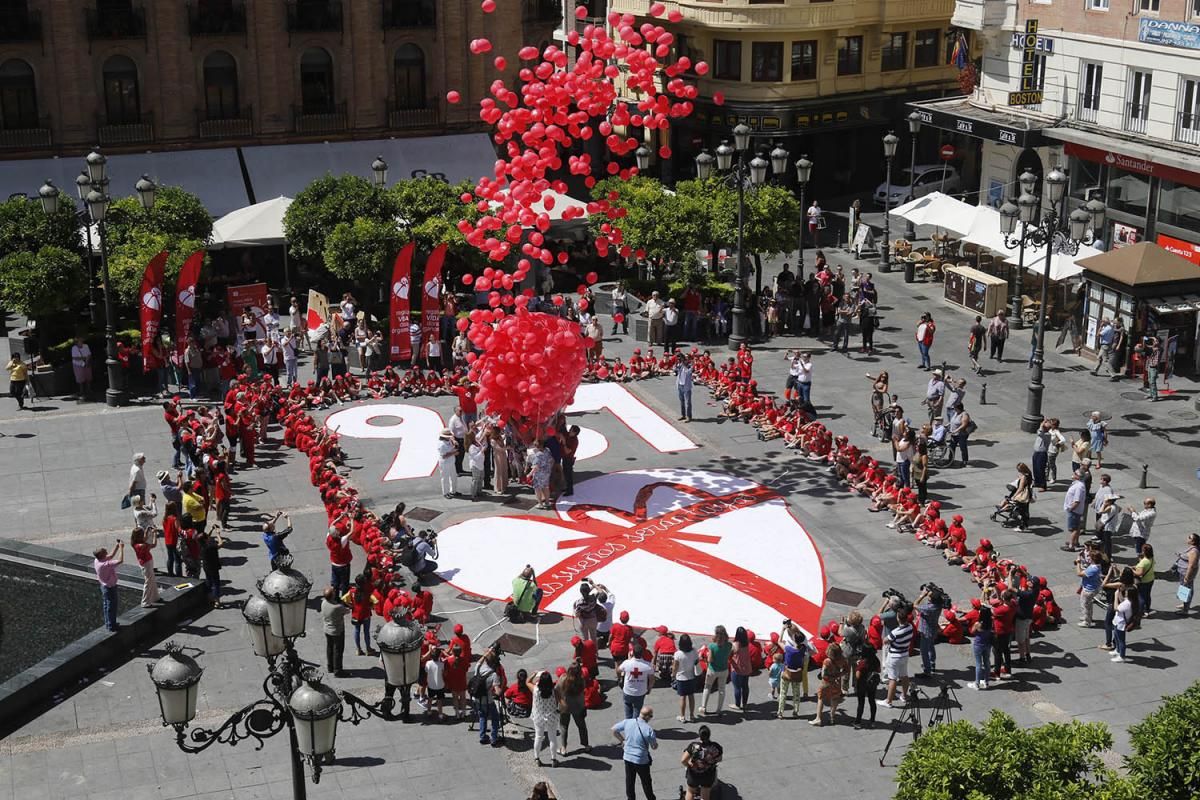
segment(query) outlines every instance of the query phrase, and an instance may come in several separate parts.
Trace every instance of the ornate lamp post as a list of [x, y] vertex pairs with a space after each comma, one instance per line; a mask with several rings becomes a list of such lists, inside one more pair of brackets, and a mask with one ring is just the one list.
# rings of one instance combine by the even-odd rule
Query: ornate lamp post
[[[94, 325], [99, 325], [98, 305], [96, 299], [96, 273], [92, 235], [92, 226], [84, 204], [83, 210], [77, 214], [84, 228], [86, 240], [89, 281], [88, 286], [89, 316], [90, 322]], [[82, 202], [86, 202], [86, 196], [91, 188], [91, 180], [85, 168], [75, 180], [78, 198]]]
[[[913, 111], [906, 118], [910, 134], [911, 144], [910, 169], [910, 199], [916, 199], [915, 190], [915, 165], [918, 135], [921, 127], [921, 118], [919, 112]], [[910, 241], [915, 241], [916, 237], [915, 224], [910, 220], [906, 220], [906, 238]], [[915, 264], [914, 267], [905, 267], [905, 281], [911, 283], [915, 278]]]
[[170, 643], [166, 655], [147, 667], [159, 698], [163, 725], [175, 729], [177, 746], [186, 753], [199, 753], [218, 741], [232, 745], [253, 738], [260, 750], [267, 739], [287, 729], [292, 770], [293, 797], [302, 800], [306, 797], [304, 763], [309, 763], [314, 784], [319, 782], [323, 765], [334, 759], [338, 721], [356, 725], [372, 716], [391, 721], [399, 718], [392, 714], [394, 686], [403, 686], [405, 695], [403, 719], [407, 720], [407, 686], [417, 681], [421, 629], [408, 620], [390, 620], [377, 634], [390, 690], [381, 702], [372, 706], [349, 692], [334, 690], [322, 682], [319, 671], [305, 667], [295, 649], [295, 640], [304, 635], [307, 601], [313, 584], [306, 576], [292, 569], [290, 555], [275, 560], [273, 571], [258, 582], [259, 596], [249, 598], [242, 608], [254, 654], [265, 659], [269, 670], [262, 684], [264, 696], [241, 708], [215, 728], [187, 728], [195, 718], [198, 690], [203, 671], [195, 660]]
[[805, 199], [807, 184], [811, 176], [811, 172], [814, 165], [812, 161], [808, 159], [807, 155], [802, 155], [796, 164], [797, 179], [800, 190], [801, 223], [798, 247], [798, 266], [797, 275], [803, 275], [804, 267], [804, 232], [806, 225], [806, 218], [807, 210], [805, 204]]
[[884, 245], [881, 272], [891, 272], [890, 210], [891, 194], [892, 164], [899, 141], [892, 131], [883, 137], [882, 141], [886, 163], [886, 171], [884, 205]]
[[371, 168], [373, 175], [373, 182], [376, 187], [383, 188], [387, 182], [388, 165], [382, 156], [378, 156], [371, 164]]
[[[747, 165], [746, 154], [750, 147], [751, 129], [742, 123], [733, 128], [734, 146], [725, 141], [717, 148], [715, 159], [717, 170], [730, 173], [728, 177], [736, 183], [738, 195], [737, 255], [731, 333], [729, 337], [729, 348], [736, 349], [749, 338], [747, 322], [746, 272], [748, 264], [744, 254], [745, 191], [747, 182], [753, 187], [765, 182], [768, 168], [775, 164], [782, 168], [778, 172], [785, 171], [788, 153], [779, 146], [771, 154], [772, 162], [760, 155], [755, 155]], [[698, 179], [705, 180], [712, 174], [714, 157], [703, 151], [695, 160]], [[736, 167], [733, 157], [737, 154]]]
[[[1006, 202], [1000, 211], [1000, 225], [1006, 249], [1020, 248], [1018, 275], [1024, 270], [1023, 258], [1026, 243], [1045, 249], [1045, 263], [1033, 356], [1033, 366], [1027, 393], [1027, 406], [1021, 421], [1021, 429], [1028, 433], [1036, 432], [1042, 421], [1043, 374], [1047, 295], [1053, 258], [1059, 253], [1076, 255], [1082, 242], [1095, 240], [1095, 232], [1100, 231], [1106, 209], [1102, 201], [1094, 198], [1064, 219], [1065, 199], [1068, 179], [1064, 168], [1060, 166], [1053, 169], [1044, 179], [1049, 206], [1038, 222], [1038, 199], [1032, 192], [1037, 188], [1036, 179], [1027, 172], [1020, 177], [1022, 192], [1016, 203]], [[1020, 312], [1019, 295], [1015, 304], [1016, 314]], [[1021, 233], [1016, 233], [1017, 221], [1021, 221]]]
[[635, 152], [635, 158], [637, 166], [639, 172], [644, 172], [649, 170], [651, 153], [650, 150], [643, 145], [640, 145]]

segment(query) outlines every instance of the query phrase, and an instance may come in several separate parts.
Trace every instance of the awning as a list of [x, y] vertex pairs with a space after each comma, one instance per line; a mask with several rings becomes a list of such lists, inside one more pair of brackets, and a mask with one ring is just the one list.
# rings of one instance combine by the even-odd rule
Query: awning
[[[1099, 254], [1103, 251], [1082, 244], [1074, 256], [1060, 252], [1053, 254], [1050, 269], [1050, 281], [1060, 281], [1082, 273], [1084, 268], [1076, 262], [1080, 260]], [[1027, 247], [1025, 252], [1024, 265], [1027, 271], [1040, 275], [1045, 275], [1045, 267], [1046, 247], [1038, 248]], [[1004, 259], [1006, 263], [1019, 264], [1020, 251], [1011, 251]]]
[[371, 178], [371, 164], [378, 155], [389, 164], [388, 181], [432, 176], [454, 183], [463, 180], [475, 181], [484, 176], [493, 176], [497, 157], [489, 134], [474, 133], [411, 138], [246, 147], [242, 150], [255, 198], [293, 197], [312, 181], [327, 174], [339, 175], [349, 173]]
[[[107, 176], [109, 180], [109, 194], [115, 198], [135, 195], [134, 185], [144, 173], [161, 186], [179, 186], [197, 195], [212, 215], [217, 217], [244, 206], [249, 202], [236, 151], [232, 148], [107, 155]], [[77, 199], [75, 180], [85, 165], [82, 152], [78, 157], [0, 161], [0, 183], [5, 197], [13, 193], [22, 193], [35, 198], [39, 188], [49, 177], [64, 194]]]
[[1173, 148], [1170, 142], [1158, 141], [1151, 144], [1145, 139], [1126, 139], [1068, 127], [1061, 127], [1045, 131], [1049, 138], [1065, 142], [1065, 152], [1088, 161], [1108, 164], [1113, 167], [1131, 172], [1159, 177], [1200, 187], [1200, 157]]
[[1186, 259], [1150, 242], [1140, 242], [1133, 245], [1107, 252], [1082, 260], [1081, 265], [1089, 271], [1128, 287], [1144, 286], [1148, 284], [1178, 281], [1200, 281], [1200, 267]]
[[965, 97], [915, 102], [907, 104], [920, 115], [922, 124], [951, 132], [1024, 148], [1038, 147], [1046, 144], [1043, 133], [1052, 122], [1043, 122], [1032, 116], [976, 106]]
[[267, 246], [284, 244], [283, 218], [286, 211], [293, 201], [287, 197], [281, 197], [238, 209], [220, 218], [214, 224], [209, 249], [221, 249], [226, 247]]
[[1159, 298], [1151, 298], [1146, 301], [1151, 308], [1160, 314], [1184, 312], [1200, 311], [1200, 295], [1194, 294], [1186, 294], [1188, 295]]
[[975, 206], [936, 191], [896, 207], [889, 213], [918, 225], [934, 225], [964, 235], [969, 229], [975, 217]]

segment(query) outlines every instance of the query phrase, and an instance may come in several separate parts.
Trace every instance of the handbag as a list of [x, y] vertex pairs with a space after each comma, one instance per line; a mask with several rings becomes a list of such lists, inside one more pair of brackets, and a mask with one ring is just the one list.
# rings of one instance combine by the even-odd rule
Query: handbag
[[1179, 601], [1184, 604], [1190, 604], [1193, 596], [1193, 588], [1182, 584], [1178, 586], [1176, 596]]
[[120, 505], [120, 509], [130, 509], [132, 504], [130, 496], [127, 493], [122, 499]]

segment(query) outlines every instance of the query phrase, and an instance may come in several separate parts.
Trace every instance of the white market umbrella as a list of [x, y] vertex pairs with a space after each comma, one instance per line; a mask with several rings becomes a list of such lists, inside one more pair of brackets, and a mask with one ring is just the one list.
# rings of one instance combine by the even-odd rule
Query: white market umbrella
[[[1081, 245], [1077, 254], [1073, 256], [1065, 253], [1054, 253], [1050, 265], [1050, 280], [1059, 281], [1080, 274], [1084, 268], [1075, 262], [1099, 254], [1103, 252], [1087, 245]], [[1028, 271], [1041, 275], [1045, 275], [1045, 262], [1046, 248], [1026, 247], [1025, 256], [1025, 267]], [[1016, 265], [1019, 260], [1019, 250], [1008, 251], [1004, 260], [1008, 263]]]
[[964, 235], [969, 229], [975, 217], [976, 207], [945, 194], [935, 191], [917, 198], [894, 208], [890, 213], [911, 222], [915, 225], [932, 225]]
[[236, 210], [220, 218], [214, 224], [208, 249], [219, 249], [231, 247], [278, 246], [285, 244], [283, 221], [284, 214], [293, 201], [290, 197], [280, 197]]

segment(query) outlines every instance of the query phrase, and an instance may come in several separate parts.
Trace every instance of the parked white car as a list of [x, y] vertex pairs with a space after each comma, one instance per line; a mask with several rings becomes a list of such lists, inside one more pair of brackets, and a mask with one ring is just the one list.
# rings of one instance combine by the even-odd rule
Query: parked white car
[[[890, 199], [886, 202], [886, 207], [894, 207], [934, 191], [941, 191], [948, 194], [960, 191], [961, 178], [956, 168], [950, 164], [937, 164], [917, 165], [912, 172], [906, 167], [893, 174]], [[885, 203], [886, 184], [882, 183], [877, 186], [873, 196], [875, 205], [883, 207]]]

